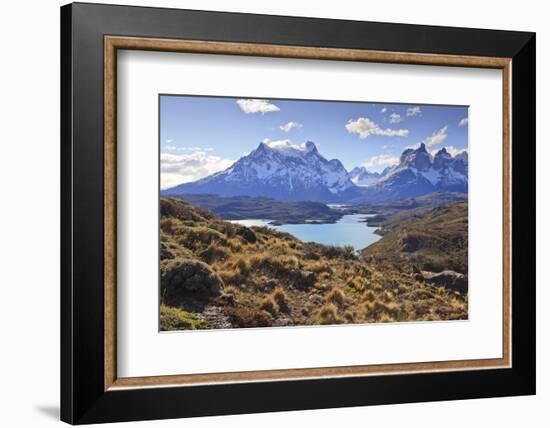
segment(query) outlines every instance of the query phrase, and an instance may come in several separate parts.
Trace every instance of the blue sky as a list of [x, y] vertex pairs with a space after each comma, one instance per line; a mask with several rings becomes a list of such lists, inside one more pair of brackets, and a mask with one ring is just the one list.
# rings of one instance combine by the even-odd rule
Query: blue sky
[[185, 182], [192, 181], [228, 167], [235, 161], [257, 147], [261, 141], [273, 144], [285, 140], [291, 144], [299, 145], [309, 140], [315, 142], [320, 153], [328, 159], [338, 158], [348, 170], [362, 164], [372, 171], [379, 171], [389, 165], [395, 164], [400, 154], [407, 148], [425, 142], [430, 152], [445, 147], [453, 154], [468, 148], [468, 107], [359, 102], [315, 101], [160, 95], [160, 107], [161, 187], [165, 188]]

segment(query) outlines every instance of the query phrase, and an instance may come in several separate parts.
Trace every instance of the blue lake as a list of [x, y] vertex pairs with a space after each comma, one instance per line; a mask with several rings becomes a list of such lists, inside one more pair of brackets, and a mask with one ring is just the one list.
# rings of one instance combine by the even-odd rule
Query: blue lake
[[338, 222], [331, 224], [288, 224], [275, 226], [270, 224], [271, 220], [261, 219], [236, 220], [231, 222], [242, 224], [249, 227], [254, 226], [267, 226], [277, 230], [289, 233], [301, 240], [307, 242], [316, 242], [321, 244], [342, 246], [347, 245], [352, 245], [356, 250], [360, 250], [375, 242], [382, 237], [374, 233], [377, 227], [370, 227], [365, 224], [364, 219], [372, 215], [358, 214], [344, 215]]

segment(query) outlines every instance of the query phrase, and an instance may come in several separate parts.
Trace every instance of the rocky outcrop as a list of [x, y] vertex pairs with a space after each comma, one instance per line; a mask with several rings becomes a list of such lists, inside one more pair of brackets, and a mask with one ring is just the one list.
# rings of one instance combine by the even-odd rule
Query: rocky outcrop
[[450, 270], [446, 270], [438, 273], [428, 274], [424, 274], [424, 280], [429, 283], [439, 286], [443, 286], [450, 289], [455, 291], [466, 292], [468, 289], [468, 279], [466, 275]]
[[223, 288], [223, 282], [213, 269], [203, 262], [197, 260], [185, 259], [176, 259], [167, 263], [163, 268], [161, 276], [161, 294], [166, 302], [177, 305], [178, 301], [188, 294], [211, 296], [216, 296], [220, 295]]
[[258, 240], [257, 239], [256, 235], [253, 230], [247, 227], [239, 225], [236, 225], [236, 234], [242, 237], [246, 242], [250, 243], [254, 243]]

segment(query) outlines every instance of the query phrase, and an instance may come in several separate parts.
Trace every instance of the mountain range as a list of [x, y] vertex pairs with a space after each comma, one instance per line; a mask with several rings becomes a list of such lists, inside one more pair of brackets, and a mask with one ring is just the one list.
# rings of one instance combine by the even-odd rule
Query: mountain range
[[370, 202], [383, 202], [421, 196], [432, 192], [451, 192], [468, 193], [468, 156], [466, 151], [460, 152], [454, 158], [445, 148], [441, 148], [433, 157], [427, 150], [425, 144], [421, 143], [417, 149], [410, 148], [405, 150], [401, 155], [398, 164], [392, 167], [376, 182], [370, 186], [363, 188], [361, 199]]
[[414, 197], [434, 192], [468, 192], [468, 159], [467, 152], [462, 152], [453, 157], [445, 148], [440, 149], [433, 157], [427, 150], [423, 143], [416, 149], [408, 148], [401, 155], [398, 164], [387, 168], [380, 173], [368, 171], [365, 167], [357, 167], [348, 172], [338, 159], [328, 160], [320, 154], [315, 144], [309, 141], [299, 146], [288, 143], [272, 146], [263, 142], [253, 151], [242, 157], [227, 169], [196, 181], [179, 185], [161, 192], [162, 196], [179, 196], [187, 194], [216, 194], [222, 196], [263, 196], [275, 199], [295, 201], [318, 201], [326, 203], [361, 202], [381, 202]]

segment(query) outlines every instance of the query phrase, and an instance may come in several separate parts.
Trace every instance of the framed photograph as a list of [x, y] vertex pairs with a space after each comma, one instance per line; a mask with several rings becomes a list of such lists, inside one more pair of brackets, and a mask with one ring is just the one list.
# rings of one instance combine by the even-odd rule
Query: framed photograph
[[535, 394], [535, 37], [533, 33], [75, 3], [61, 8], [61, 153], [62, 159], [61, 418], [75, 424]]

